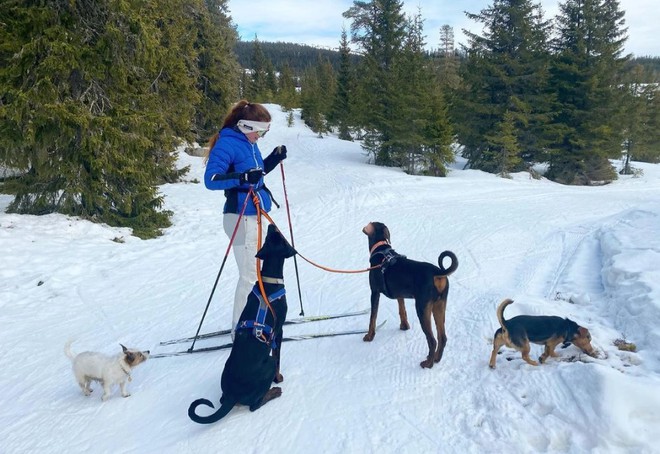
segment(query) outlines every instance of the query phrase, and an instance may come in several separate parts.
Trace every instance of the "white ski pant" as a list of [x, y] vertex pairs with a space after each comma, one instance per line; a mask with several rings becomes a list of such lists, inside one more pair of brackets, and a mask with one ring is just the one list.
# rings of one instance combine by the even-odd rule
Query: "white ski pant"
[[[234, 297], [234, 303], [232, 323], [232, 337], [242, 312], [246, 305], [248, 295], [257, 279], [256, 264], [256, 256], [258, 245], [258, 226], [256, 216], [252, 215], [249, 216], [243, 215], [240, 220], [240, 224], [233, 242], [232, 248], [237, 265], [239, 276]], [[223, 225], [225, 232], [230, 239], [236, 226], [239, 216], [239, 214], [225, 213], [223, 217]]]

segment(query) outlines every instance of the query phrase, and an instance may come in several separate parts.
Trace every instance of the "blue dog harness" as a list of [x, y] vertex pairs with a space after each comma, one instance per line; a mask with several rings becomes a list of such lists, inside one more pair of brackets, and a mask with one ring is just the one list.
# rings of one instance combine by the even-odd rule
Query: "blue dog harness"
[[[275, 333], [273, 328], [265, 323], [268, 310], [267, 305], [262, 296], [258, 285], [254, 285], [252, 292], [259, 300], [259, 305], [256, 316], [254, 320], [246, 320], [238, 323], [236, 330], [241, 329], [252, 329], [254, 337], [270, 346], [272, 350], [277, 347], [275, 339]], [[285, 295], [285, 289], [284, 287], [269, 295], [268, 296], [268, 301], [271, 302], [275, 301]]]

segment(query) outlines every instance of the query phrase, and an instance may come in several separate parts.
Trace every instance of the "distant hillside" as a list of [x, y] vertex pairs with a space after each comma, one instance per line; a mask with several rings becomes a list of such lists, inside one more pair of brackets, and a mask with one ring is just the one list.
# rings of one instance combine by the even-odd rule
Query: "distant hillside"
[[[316, 65], [320, 57], [329, 61], [335, 70], [339, 69], [340, 54], [338, 50], [339, 44], [339, 38], [337, 48], [333, 50], [293, 43], [277, 42], [258, 42], [266, 58], [269, 59], [278, 71], [287, 62], [296, 74], [300, 74], [305, 68]], [[234, 49], [240, 65], [245, 68], [250, 68], [254, 45], [254, 41], [238, 41]], [[355, 61], [359, 60], [359, 56], [354, 56]]]
[[657, 83], [660, 82], [660, 57], [645, 57], [638, 57], [631, 60], [628, 67], [632, 67], [636, 65], [641, 65], [644, 69], [644, 75], [645, 79], [644, 82], [652, 83], [653, 82]]

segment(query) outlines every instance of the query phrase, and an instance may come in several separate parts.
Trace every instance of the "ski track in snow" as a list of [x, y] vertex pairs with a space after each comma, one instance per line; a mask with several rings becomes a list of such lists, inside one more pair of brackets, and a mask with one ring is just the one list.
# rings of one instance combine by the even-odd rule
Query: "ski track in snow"
[[[118, 351], [118, 342], [159, 352], [158, 341], [195, 334], [227, 247], [221, 216], [222, 197], [191, 181], [203, 179], [200, 159], [181, 156], [192, 168], [188, 183], [162, 186], [167, 208], [174, 211], [173, 226], [159, 239], [142, 242], [123, 230], [54, 215], [37, 217], [0, 214], [0, 242], [12, 266], [0, 268], [1, 364], [6, 372], [1, 377], [0, 453], [36, 452], [161, 453], [250, 452], [469, 452], [572, 453], [595, 452], [660, 452], [648, 428], [660, 424], [657, 390], [658, 359], [652, 348], [659, 344], [652, 324], [640, 331], [641, 319], [660, 321], [659, 308], [633, 268], [634, 260], [619, 244], [634, 239], [634, 229], [657, 222], [657, 202], [636, 187], [643, 183], [658, 194], [658, 178], [618, 182], [603, 188], [564, 187], [516, 175], [512, 181], [473, 171], [453, 171], [448, 178], [410, 177], [399, 170], [370, 166], [360, 145], [320, 138], [299, 125], [286, 129], [284, 113], [272, 105], [275, 128], [260, 144], [264, 154], [282, 142], [290, 149], [285, 171], [296, 247], [301, 254], [321, 265], [345, 271], [368, 268], [367, 238], [360, 229], [372, 220], [389, 225], [394, 249], [412, 259], [434, 263], [445, 248], [458, 253], [459, 267], [450, 280], [446, 325], [448, 340], [442, 362], [425, 371], [418, 366], [428, 349], [411, 300], [407, 304], [411, 330], [400, 331], [396, 301], [381, 297], [378, 321], [388, 320], [369, 344], [359, 335], [284, 343], [282, 352], [283, 396], [253, 413], [238, 406], [224, 420], [209, 427], [192, 424], [185, 415], [190, 401], [203, 396], [216, 404], [221, 396], [220, 375], [229, 350], [150, 360], [134, 370], [128, 400], [115, 395], [101, 404], [98, 385], [90, 399], [81, 395], [62, 350], [65, 340], [74, 338], [73, 350]], [[602, 356], [590, 359], [573, 346], [557, 350], [561, 357], [537, 368], [525, 364], [518, 353], [503, 347], [494, 371], [487, 368], [492, 336], [498, 325], [495, 310], [503, 297], [516, 300], [506, 311], [507, 318], [523, 313], [566, 316], [588, 327]], [[327, 273], [297, 257], [305, 315], [327, 314], [369, 307], [368, 274]], [[229, 327], [236, 272], [231, 252], [201, 332]], [[368, 315], [284, 327], [286, 335], [368, 327]], [[268, 177], [269, 186], [282, 208], [271, 213], [277, 225], [289, 236], [279, 167]], [[301, 311], [292, 259], [284, 266], [290, 319]], [[625, 405], [620, 389], [642, 402], [629, 413], [613, 414], [603, 396]], [[618, 351], [611, 343], [625, 332], [648, 350], [636, 354]], [[638, 254], [660, 253], [656, 240]], [[197, 342], [198, 347], [220, 342], [215, 339]], [[541, 354], [543, 346], [533, 346], [532, 357]], [[631, 238], [621, 237], [628, 222]], [[2, 208], [10, 198], [0, 195]]]

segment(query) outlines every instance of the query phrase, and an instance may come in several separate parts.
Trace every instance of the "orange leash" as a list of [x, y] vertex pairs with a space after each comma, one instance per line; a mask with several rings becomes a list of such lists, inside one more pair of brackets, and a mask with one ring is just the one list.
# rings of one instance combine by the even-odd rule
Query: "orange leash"
[[[319, 268], [329, 272], [350, 274], [355, 273], [360, 273], [367, 272], [371, 270], [380, 268], [382, 265], [378, 265], [364, 269], [358, 270], [342, 270], [330, 268], [316, 263], [307, 258], [301, 254], [296, 250], [297, 255], [312, 265]], [[271, 217], [267, 213], [263, 211], [259, 207], [259, 212], [272, 224], [281, 232]]]
[[[258, 243], [257, 252], [261, 249], [262, 241], [262, 228], [261, 215], [264, 214], [272, 223], [272, 219], [261, 209], [259, 199], [256, 193], [250, 187], [250, 191], [252, 194], [253, 202], [257, 211], [257, 216], [258, 236], [257, 241]], [[273, 316], [274, 321], [273, 325], [276, 325], [276, 315], [274, 310], [270, 304], [263, 282], [261, 273], [260, 264], [261, 261], [257, 256], [256, 261], [256, 266], [257, 280], [260, 292], [266, 305]]]

